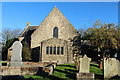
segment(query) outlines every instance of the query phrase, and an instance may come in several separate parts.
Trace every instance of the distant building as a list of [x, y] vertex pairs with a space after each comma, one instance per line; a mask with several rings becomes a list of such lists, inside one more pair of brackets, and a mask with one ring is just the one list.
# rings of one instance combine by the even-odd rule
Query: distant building
[[76, 37], [79, 35], [77, 31], [72, 25], [65, 17], [60, 11], [57, 7], [54, 7], [54, 8], [43, 21], [40, 25], [36, 26], [32, 26], [29, 22], [26, 27], [21, 34], [19, 38], [20, 41], [26, 41], [29, 45], [32, 51], [32, 56], [34, 61], [51, 62], [69, 63], [71, 63], [73, 59], [73, 46], [79, 45], [78, 44], [76, 40], [75, 42]]

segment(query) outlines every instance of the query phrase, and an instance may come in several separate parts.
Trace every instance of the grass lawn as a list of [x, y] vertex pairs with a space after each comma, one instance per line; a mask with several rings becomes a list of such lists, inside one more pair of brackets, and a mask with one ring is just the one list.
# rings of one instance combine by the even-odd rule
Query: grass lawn
[[[38, 74], [38, 75], [31, 76], [29, 75], [25, 75], [24, 78], [30, 78], [30, 77], [35, 79], [36, 80], [75, 80], [76, 78], [76, 73], [78, 73], [78, 71], [75, 66], [75, 64], [60, 64], [62, 65], [58, 65], [55, 69], [53, 74], [52, 75], [48, 75], [48, 74], [43, 72]], [[103, 71], [100, 69], [98, 64], [90, 64], [90, 71], [91, 73], [95, 73], [95, 78], [99, 78], [98, 79], [103, 77]]]
[[7, 61], [0, 61], [0, 63], [7, 63]]
[[99, 68], [99, 65], [97, 64], [90, 64], [90, 72], [95, 74], [95, 78], [99, 79], [103, 78], [103, 70]]

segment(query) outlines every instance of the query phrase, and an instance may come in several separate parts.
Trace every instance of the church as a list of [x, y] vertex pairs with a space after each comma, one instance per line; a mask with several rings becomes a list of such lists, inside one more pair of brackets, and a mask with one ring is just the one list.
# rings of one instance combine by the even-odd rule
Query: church
[[61, 12], [57, 7], [54, 7], [50, 13], [48, 15], [42, 22], [41, 24], [37, 26], [33, 26], [28, 23], [27, 25], [20, 35], [19, 38], [20, 41], [26, 41], [29, 45], [29, 46], [32, 51], [32, 58], [33, 56], [35, 61], [50, 62], [67, 63], [71, 63], [73, 60], [73, 46], [78, 43], [73, 44], [73, 39], [79, 35], [77, 31], [72, 25]]

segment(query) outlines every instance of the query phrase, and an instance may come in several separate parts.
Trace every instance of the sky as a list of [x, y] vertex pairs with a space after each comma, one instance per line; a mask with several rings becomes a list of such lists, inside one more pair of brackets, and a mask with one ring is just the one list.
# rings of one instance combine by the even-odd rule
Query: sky
[[54, 7], [55, 6], [59, 9], [70, 22], [76, 29], [84, 28], [87, 29], [88, 27], [92, 27], [92, 26], [96, 20], [101, 20], [102, 22], [109, 23], [113, 23], [118, 24], [118, 3], [116, 2], [2, 2], [2, 28], [13, 28], [11, 29], [19, 28], [23, 30], [26, 26], [27, 22], [30, 22], [32, 26], [33, 25], [40, 25], [40, 24], [50, 12]]

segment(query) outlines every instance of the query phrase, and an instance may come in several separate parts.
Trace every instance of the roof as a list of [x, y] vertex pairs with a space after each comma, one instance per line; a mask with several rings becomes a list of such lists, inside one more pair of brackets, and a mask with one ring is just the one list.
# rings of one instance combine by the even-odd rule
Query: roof
[[20, 35], [20, 37], [25, 37], [25, 36], [29, 30], [34, 30], [34, 31], [39, 27], [36, 25], [30, 25], [26, 26], [26, 27], [22, 32]]

